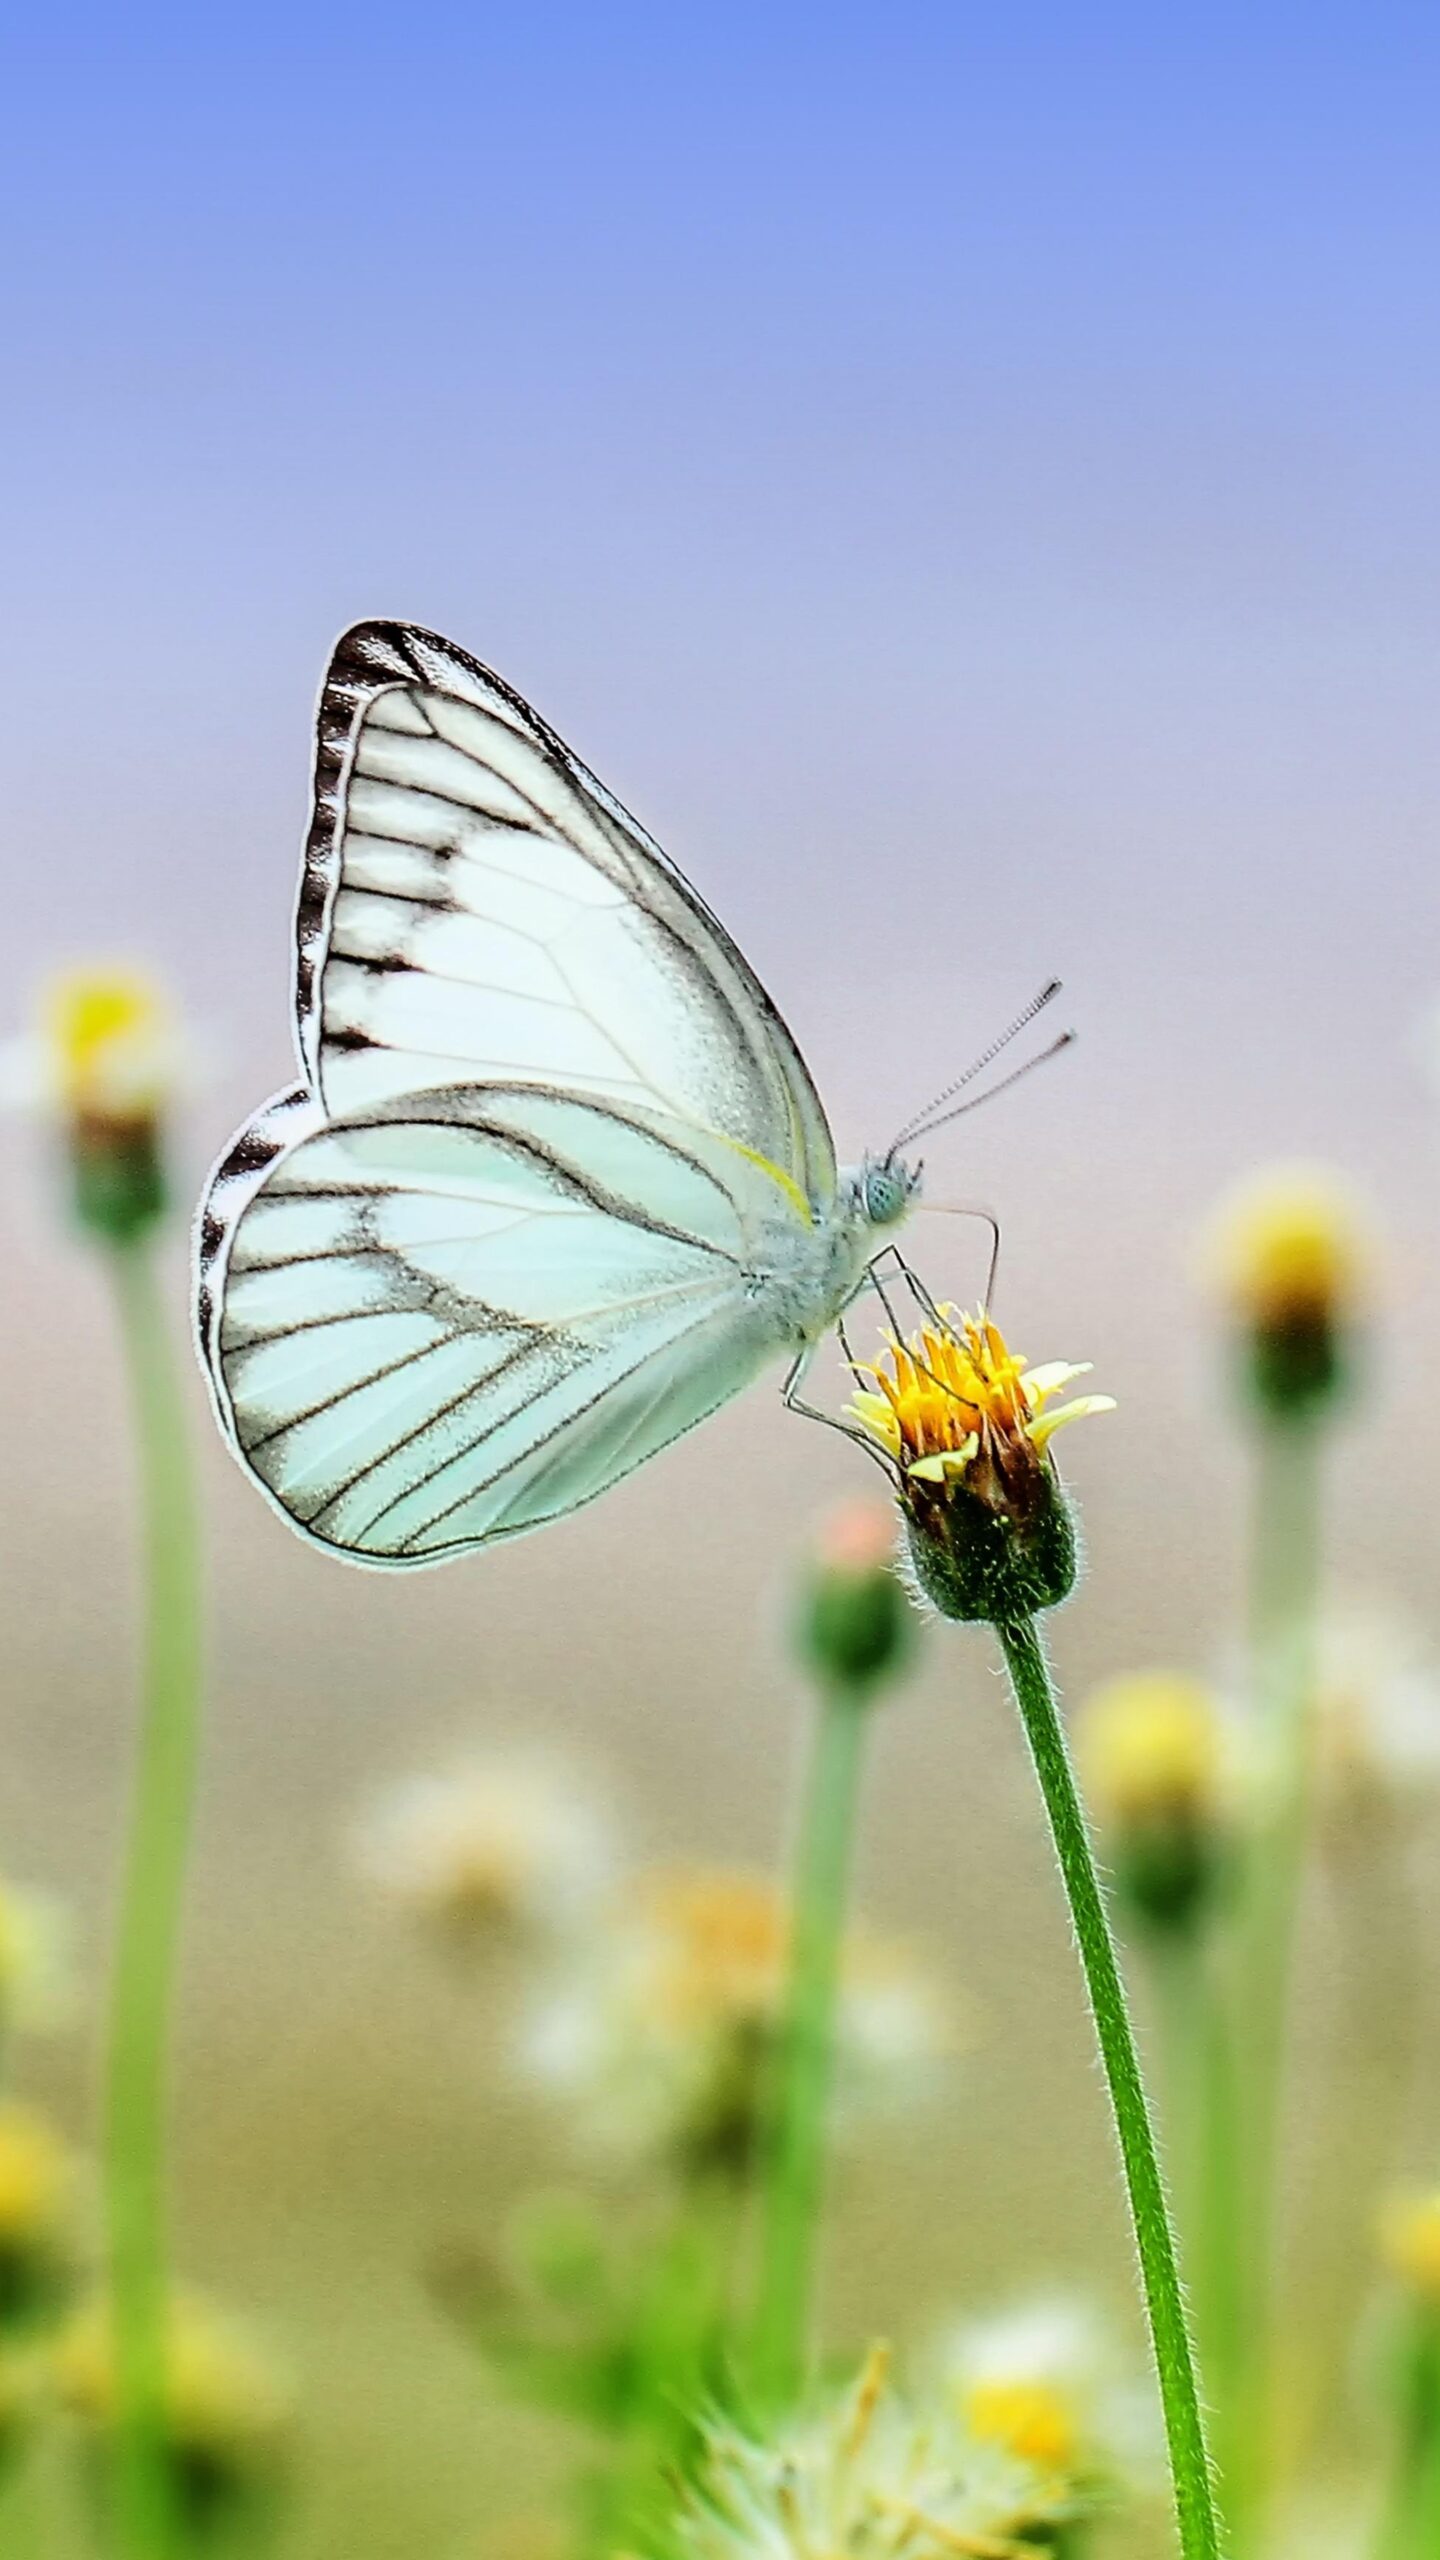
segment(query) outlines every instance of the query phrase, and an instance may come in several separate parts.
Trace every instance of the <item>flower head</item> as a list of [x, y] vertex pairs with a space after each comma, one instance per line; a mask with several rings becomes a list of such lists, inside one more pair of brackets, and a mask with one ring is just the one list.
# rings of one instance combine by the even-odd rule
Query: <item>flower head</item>
[[886, 2354], [877, 2348], [849, 2390], [769, 2440], [725, 2424], [707, 2427], [698, 2472], [667, 2541], [680, 2560], [851, 2560], [1020, 2560], [1037, 2549], [1053, 2549], [1055, 2533], [1079, 2513], [1079, 2504], [1061, 2475], [1026, 2461], [999, 2443], [979, 2441], [950, 2402], [910, 2404], [891, 2388]]
[[1324, 1168], [1282, 1166], [1265, 1170], [1241, 1186], [1222, 1207], [1212, 1232], [1211, 1259], [1219, 1292], [1238, 1331], [1252, 1391], [1262, 1408], [1285, 1417], [1326, 1401], [1344, 1381], [1346, 1338], [1366, 1291], [1370, 1253], [1362, 1216], [1346, 1186]]
[[1085, 1367], [1060, 1362], [1030, 1368], [984, 1312], [957, 1317], [949, 1308], [908, 1340], [892, 1339], [878, 1364], [857, 1370], [857, 1391], [847, 1410], [895, 1465], [916, 1575], [942, 1614], [1007, 1623], [1066, 1597], [1076, 1571], [1073, 1525], [1050, 1458], [1050, 1443], [1059, 1427], [1112, 1406], [1113, 1399], [1091, 1394], [1056, 1402]]
[[58, 976], [43, 994], [34, 1039], [15, 1044], [2, 1063], [7, 1097], [37, 1109], [60, 1131], [69, 1160], [75, 1210], [80, 1222], [111, 1241], [126, 1241], [154, 1222], [166, 1205], [162, 1152], [163, 1125], [178, 1076], [179, 1046], [171, 1010], [155, 982], [133, 968], [88, 966]]
[[70, 2150], [46, 2119], [29, 2108], [11, 2102], [0, 2104], [0, 2336], [13, 2335], [54, 2309], [64, 2293], [72, 2265], [75, 2169]]
[[555, 1932], [583, 1917], [610, 1878], [612, 1850], [606, 1821], [572, 1776], [542, 1764], [481, 1760], [446, 1775], [421, 1774], [406, 1781], [375, 1808], [362, 1827], [357, 1848], [364, 1871], [418, 1917], [468, 1945], [504, 1932]]
[[1107, 1837], [1119, 1885], [1140, 1919], [1163, 1928], [1184, 1926], [1196, 1916], [1225, 1868], [1233, 1823], [1233, 1747], [1222, 1703], [1205, 1685], [1175, 1673], [1155, 1672], [1121, 1677], [1097, 1689], [1084, 1703], [1076, 1726], [1077, 1753], [1089, 1800]]
[[[741, 1871], [671, 1868], [636, 1879], [589, 1941], [584, 1957], [542, 2004], [528, 2039], [527, 2060], [603, 2147], [737, 2169], [751, 2158], [786, 1993], [790, 1926], [787, 1901], [769, 1879]], [[947, 2003], [907, 1949], [857, 1928], [844, 1948], [837, 2056], [840, 2100], [852, 2109], [888, 2105], [932, 2076], [955, 2042]]]
[[1384, 2265], [1413, 2301], [1433, 2315], [1440, 2316], [1440, 2187], [1392, 2199], [1381, 2217], [1379, 2238]]
[[[181, 2296], [170, 2306], [163, 2413], [165, 2447], [187, 2546], [199, 2549], [274, 2493], [282, 2465], [288, 2396], [246, 2332], [191, 2296]], [[63, 2401], [102, 2440], [114, 2427], [117, 2399], [115, 2359], [108, 2312], [99, 2305], [77, 2317], [56, 2351], [57, 2376]]]
[[49, 1086], [55, 1108], [77, 1126], [132, 1129], [156, 1123], [168, 1104], [176, 1081], [177, 1041], [171, 1010], [157, 983], [134, 969], [89, 967], [62, 974], [45, 993], [42, 1016]]
[[1044, 2475], [1093, 2489], [1151, 2466], [1155, 2452], [1153, 2412], [1144, 2378], [1127, 2371], [1103, 2322], [1083, 2303], [1060, 2298], [1025, 2302], [989, 2318], [960, 2323], [942, 2342], [937, 2361], [943, 2386], [971, 2434], [981, 2442], [997, 2444]]

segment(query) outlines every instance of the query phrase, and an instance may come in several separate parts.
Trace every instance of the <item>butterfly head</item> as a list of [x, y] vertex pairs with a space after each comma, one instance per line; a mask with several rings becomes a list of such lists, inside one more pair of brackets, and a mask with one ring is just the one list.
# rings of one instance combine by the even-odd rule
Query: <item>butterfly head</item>
[[865, 1215], [871, 1226], [886, 1227], [898, 1224], [908, 1213], [920, 1192], [923, 1169], [922, 1163], [909, 1164], [892, 1149], [883, 1157], [865, 1157], [859, 1169], [858, 1191]]

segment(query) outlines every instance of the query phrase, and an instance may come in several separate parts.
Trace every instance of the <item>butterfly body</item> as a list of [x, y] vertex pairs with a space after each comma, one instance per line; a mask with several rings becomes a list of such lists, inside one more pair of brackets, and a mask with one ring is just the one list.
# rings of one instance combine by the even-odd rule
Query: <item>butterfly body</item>
[[245, 1127], [212, 1173], [198, 1230], [197, 1316], [201, 1353], [222, 1429], [248, 1470], [295, 1528], [341, 1554], [379, 1564], [428, 1564], [568, 1513], [700, 1420], [782, 1355], [804, 1354], [834, 1324], [914, 1198], [919, 1176], [891, 1157], [841, 1172], [818, 1097], [791, 1037], [742, 956], [692, 888], [579, 761], [498, 678], [433, 634], [369, 623], [340, 641], [320, 700], [314, 812], [297, 917], [297, 1040], [303, 1079]]

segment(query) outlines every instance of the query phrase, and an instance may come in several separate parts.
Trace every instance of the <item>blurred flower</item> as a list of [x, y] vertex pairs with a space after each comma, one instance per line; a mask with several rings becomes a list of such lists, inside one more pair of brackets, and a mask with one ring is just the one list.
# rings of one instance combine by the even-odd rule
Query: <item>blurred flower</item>
[[[173, 2470], [175, 2493], [187, 2535], [199, 2544], [272, 2498], [281, 2477], [288, 2399], [273, 2370], [243, 2330], [193, 2298], [181, 2296], [172, 2306], [168, 2339], [165, 2408], [166, 2448]], [[99, 2305], [78, 2318], [56, 2348], [57, 2379], [64, 2404], [91, 2431], [97, 2447], [107, 2443], [115, 2419], [116, 2379], [107, 2310]]]
[[914, 2560], [1019, 2560], [1035, 2549], [1054, 2550], [1056, 2531], [1078, 2511], [1071, 2491], [1054, 2470], [1040, 2470], [994, 2442], [981, 2443], [962, 2425], [951, 2404], [909, 2406], [889, 2388], [887, 2357], [876, 2349], [852, 2389], [769, 2441], [720, 2422], [707, 2426], [698, 2471], [666, 2542], [681, 2560]]
[[879, 1366], [856, 1368], [857, 1391], [847, 1410], [895, 1464], [912, 1561], [922, 1588], [942, 1615], [1008, 1625], [1061, 1601], [1073, 1586], [1077, 1567], [1073, 1523], [1049, 1455], [1050, 1439], [1064, 1424], [1113, 1407], [1113, 1399], [1088, 1394], [1057, 1405], [1055, 1398], [1086, 1369], [1062, 1362], [1029, 1369], [983, 1312], [949, 1323], [954, 1311], [944, 1307], [941, 1326], [889, 1344]]
[[167, 1000], [154, 980], [134, 969], [89, 967], [62, 974], [47, 990], [42, 1017], [51, 1106], [70, 1123], [116, 1129], [153, 1125], [169, 1104], [178, 1076], [179, 1052], [174, 1020]]
[[541, 1765], [496, 1760], [475, 1762], [448, 1775], [419, 1775], [399, 1784], [362, 1824], [358, 1840], [359, 1859], [369, 1876], [422, 1920], [443, 1929], [453, 1940], [471, 1943], [503, 1931], [555, 1932], [575, 1923], [589, 1911], [608, 1880], [614, 1862], [608, 1826], [594, 1802], [584, 1797], [575, 1778]]
[[800, 1626], [802, 1648], [821, 1679], [864, 1693], [902, 1671], [914, 1646], [914, 1612], [897, 1575], [893, 1511], [883, 1502], [856, 1499], [837, 1508], [823, 1525], [808, 1573]]
[[1242, 1184], [1222, 1206], [1212, 1229], [1211, 1259], [1218, 1288], [1239, 1334], [1252, 1391], [1262, 1408], [1284, 1418], [1310, 1409], [1328, 1399], [1344, 1381], [1348, 1334], [1368, 1289], [1372, 1247], [1362, 1215], [1346, 1185], [1322, 1168], [1280, 1166], [1267, 1169]]
[[1162, 1927], [1184, 1926], [1196, 1916], [1224, 1871], [1233, 1826], [1235, 1782], [1233, 1739], [1221, 1700], [1202, 1684], [1175, 1673], [1153, 1672], [1114, 1679], [1090, 1694], [1076, 1720], [1076, 1751], [1089, 1802], [1104, 1833], [1119, 1888], [1140, 1918]]
[[1327, 1614], [1320, 1627], [1313, 1732], [1315, 1767], [1323, 1805], [1331, 1815], [1384, 1802], [1433, 1797], [1440, 1784], [1440, 1673], [1417, 1632], [1397, 1611], [1372, 1604]]
[[76, 2168], [69, 2148], [42, 2115], [13, 2102], [0, 2104], [0, 2335], [12, 2336], [55, 2308], [67, 2288], [73, 2265]]
[[1379, 2235], [1381, 2254], [1386, 2269], [1417, 2303], [1432, 2313], [1440, 2314], [1440, 2186], [1431, 2190], [1393, 2198], [1382, 2213]]
[[[633, 2154], [660, 2153], [682, 2162], [742, 2167], [752, 2153], [786, 1994], [789, 1924], [786, 1902], [771, 1880], [741, 1872], [676, 1869], [640, 1877], [621, 1898], [566, 1982], [542, 2007], [529, 2037], [525, 2058], [598, 2142]], [[933, 2077], [955, 2041], [943, 1996], [906, 1948], [857, 1930], [846, 1940], [836, 2055], [839, 2103], [855, 2112], [900, 2104]]]
[[155, 981], [131, 967], [91, 965], [57, 976], [42, 997], [39, 1022], [33, 1038], [13, 1045], [0, 1060], [0, 1095], [49, 1118], [61, 1132], [70, 1162], [75, 1210], [81, 1222], [112, 1241], [126, 1241], [155, 1221], [166, 1204], [161, 1146], [164, 1121], [180, 1074], [181, 1050], [171, 1008]]
[[1146, 2379], [1127, 2372], [1105, 2325], [1086, 2304], [1060, 2298], [1037, 2300], [988, 2319], [960, 2323], [943, 2338], [935, 2361], [941, 2382], [974, 2438], [997, 2445], [1043, 2474], [1093, 2489], [1154, 2469], [1159, 2446], [1152, 2393]]

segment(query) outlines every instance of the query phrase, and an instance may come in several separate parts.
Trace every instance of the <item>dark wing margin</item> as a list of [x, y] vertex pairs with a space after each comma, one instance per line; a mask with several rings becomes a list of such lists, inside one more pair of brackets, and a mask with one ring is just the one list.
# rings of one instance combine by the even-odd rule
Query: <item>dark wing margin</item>
[[476, 707], [509, 726], [541, 754], [564, 784], [581, 792], [619, 859], [634, 874], [635, 856], [654, 865], [718, 948], [746, 991], [800, 1113], [805, 1188], [816, 1203], [834, 1196], [835, 1160], [826, 1115], [800, 1052], [779, 1010], [722, 923], [671, 858], [556, 733], [502, 677], [438, 634], [399, 622], [371, 621], [353, 625], [337, 642], [321, 691], [316, 723], [312, 817], [305, 850], [296, 916], [296, 1038], [302, 1068], [313, 1090], [319, 1092], [322, 1033], [321, 977], [330, 948], [332, 915], [343, 877], [348, 797], [361, 725], [378, 695], [395, 688], [428, 690]]

